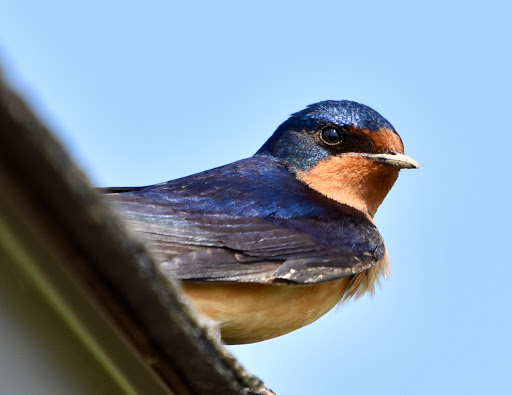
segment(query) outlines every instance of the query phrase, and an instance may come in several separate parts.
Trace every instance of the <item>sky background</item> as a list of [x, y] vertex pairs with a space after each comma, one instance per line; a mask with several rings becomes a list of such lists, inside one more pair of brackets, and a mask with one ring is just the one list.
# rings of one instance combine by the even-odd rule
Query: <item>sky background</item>
[[177, 2], [91, 1], [87, 2], [0, 0], [0, 59], [12, 84], [27, 97], [97, 186], [147, 185], [183, 176], [251, 156], [289, 115], [320, 99], [350, 99], [370, 105], [390, 121], [402, 137], [407, 154], [420, 162], [420, 170], [403, 171], [375, 218], [389, 251], [393, 274], [375, 294], [336, 308], [314, 324], [280, 338], [247, 346], [229, 347], [246, 367], [279, 394], [463, 394], [504, 393], [510, 390], [512, 332], [510, 280], [512, 276], [510, 192], [512, 30], [510, 1], [430, 1], [341, 1]]

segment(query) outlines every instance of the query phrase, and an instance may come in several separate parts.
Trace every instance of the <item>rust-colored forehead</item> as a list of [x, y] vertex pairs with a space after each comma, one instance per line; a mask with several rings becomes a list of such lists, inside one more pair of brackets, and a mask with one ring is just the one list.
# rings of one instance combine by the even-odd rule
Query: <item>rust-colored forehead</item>
[[371, 131], [367, 129], [356, 129], [355, 132], [360, 133], [364, 135], [371, 140], [374, 144], [376, 152], [385, 152], [388, 150], [392, 150], [402, 154], [404, 153], [404, 147], [402, 141], [400, 137], [394, 130], [385, 128], [381, 128], [374, 131]]

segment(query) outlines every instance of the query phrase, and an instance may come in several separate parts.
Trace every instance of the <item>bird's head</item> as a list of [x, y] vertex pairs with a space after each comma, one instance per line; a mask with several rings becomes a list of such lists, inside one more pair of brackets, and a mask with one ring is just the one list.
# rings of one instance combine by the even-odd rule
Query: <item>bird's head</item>
[[256, 154], [271, 156], [285, 167], [300, 180], [324, 195], [341, 203], [349, 205], [369, 213], [372, 217], [398, 177], [399, 170], [406, 168], [411, 169], [418, 168], [418, 164], [412, 159], [404, 155], [404, 147], [401, 139], [391, 124], [377, 112], [365, 105], [350, 101], [335, 101], [329, 100], [310, 105], [305, 109], [294, 114], [278, 128]]

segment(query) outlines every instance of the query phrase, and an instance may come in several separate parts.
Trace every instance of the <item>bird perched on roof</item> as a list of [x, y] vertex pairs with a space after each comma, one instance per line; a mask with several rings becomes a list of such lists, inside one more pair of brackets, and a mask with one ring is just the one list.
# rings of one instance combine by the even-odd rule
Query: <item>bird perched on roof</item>
[[417, 162], [404, 155], [403, 141], [389, 122], [370, 107], [351, 101], [322, 101], [290, 116], [252, 157], [183, 178], [145, 187], [107, 188], [103, 190], [107, 198], [135, 232], [144, 240], [160, 262], [160, 267], [164, 274], [183, 281], [184, 290], [200, 312], [218, 323], [223, 341], [228, 344], [241, 344], [265, 340], [290, 332], [316, 320], [341, 301], [373, 291], [378, 278], [389, 273], [389, 264], [383, 239], [373, 220], [376, 211], [395, 182], [401, 169], [418, 168]]

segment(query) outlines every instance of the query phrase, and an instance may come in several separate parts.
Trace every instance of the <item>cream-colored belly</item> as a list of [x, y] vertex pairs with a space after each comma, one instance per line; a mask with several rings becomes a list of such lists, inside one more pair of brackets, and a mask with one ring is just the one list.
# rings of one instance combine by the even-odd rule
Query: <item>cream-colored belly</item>
[[345, 278], [338, 280], [318, 284], [306, 285], [273, 285], [249, 283], [204, 283], [200, 284], [184, 283], [184, 291], [193, 301], [196, 307], [200, 312], [218, 323], [220, 327], [222, 339], [226, 344], [240, 344], [256, 342], [276, 337], [287, 333], [311, 323], [327, 312], [339, 302], [343, 295], [350, 278]]

